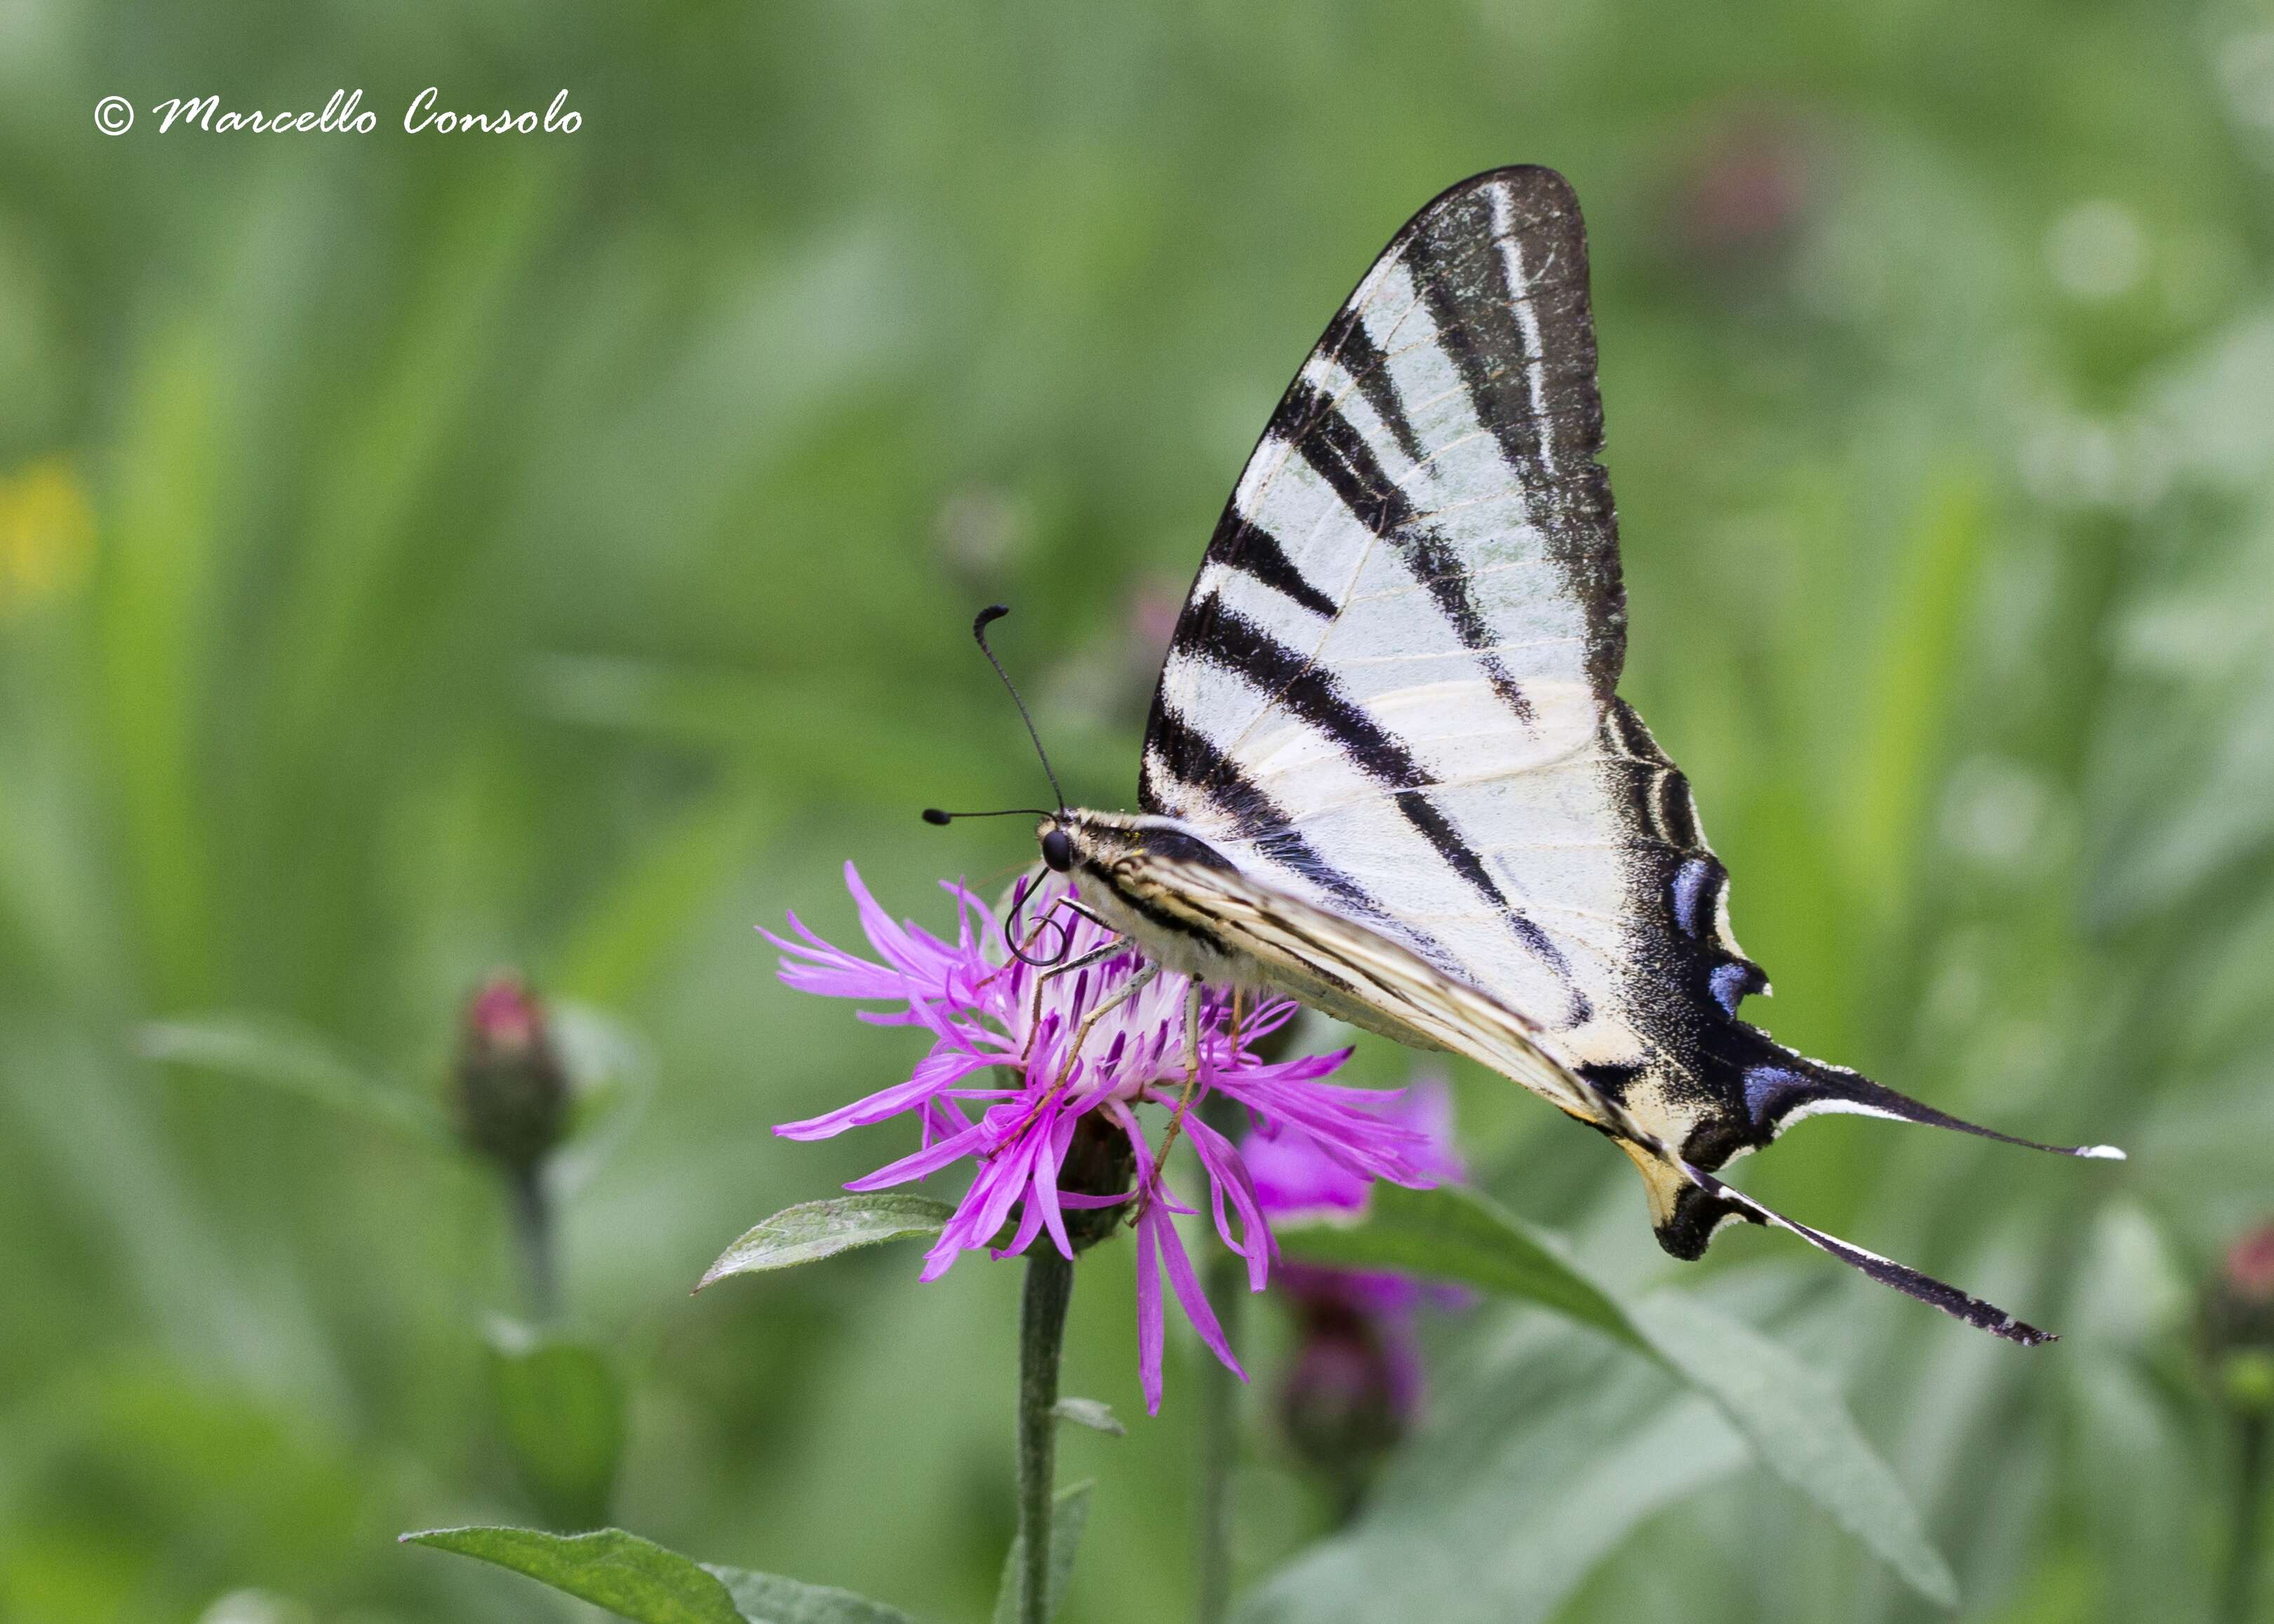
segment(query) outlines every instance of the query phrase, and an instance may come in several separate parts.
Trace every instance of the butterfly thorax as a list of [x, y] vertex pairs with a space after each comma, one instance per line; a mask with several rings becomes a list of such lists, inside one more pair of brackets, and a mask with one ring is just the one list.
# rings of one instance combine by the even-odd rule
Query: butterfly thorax
[[[1043, 823], [1037, 835], [1063, 831], [1081, 903], [1167, 969], [1216, 987], [1269, 992], [1298, 1000], [1329, 1016], [1417, 1049], [1441, 1049], [1447, 1044], [1360, 992], [1334, 966], [1331, 937], [1346, 933], [1301, 903], [1251, 883], [1237, 861], [1181, 821], [1169, 816], [1073, 811]], [[1307, 951], [1261, 958], [1244, 944], [1252, 936], [1224, 913], [1225, 891], [1244, 893], [1246, 904], [1288, 929], [1306, 914], [1316, 937]]]
[[1177, 907], [1156, 877], [1164, 861], [1235, 872], [1236, 864], [1175, 818], [1072, 809], [1045, 821], [1037, 828], [1038, 838], [1056, 828], [1066, 835], [1072, 859], [1069, 872], [1082, 904], [1117, 932], [1130, 938], [1164, 968], [1217, 986], [1258, 989], [1275, 984], [1275, 979], [1251, 956], [1235, 948], [1188, 910]]

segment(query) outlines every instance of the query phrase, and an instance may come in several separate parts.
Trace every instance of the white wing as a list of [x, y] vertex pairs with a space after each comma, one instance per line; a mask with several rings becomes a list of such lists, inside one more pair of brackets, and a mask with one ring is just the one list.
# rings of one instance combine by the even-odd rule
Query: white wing
[[[1736, 1017], [1743, 997], [1768, 987], [1728, 929], [1726, 872], [1704, 839], [1686, 780], [1616, 693], [1625, 626], [1615, 515], [1604, 470], [1584, 227], [1569, 186], [1550, 170], [1519, 167], [1476, 177], [1440, 196], [1398, 233], [1335, 319], [1283, 399], [1225, 508], [1178, 628], [1148, 728], [1140, 804], [1182, 824], [1269, 889], [1364, 926], [1532, 1023], [1569, 1067], [1690, 1164], [1714, 1169], [1811, 1111], [1863, 1111], [1981, 1132], [1849, 1071], [1796, 1056]], [[1668, 1250], [1694, 1257], [1736, 1206], [1692, 1182], [1654, 1218]]]

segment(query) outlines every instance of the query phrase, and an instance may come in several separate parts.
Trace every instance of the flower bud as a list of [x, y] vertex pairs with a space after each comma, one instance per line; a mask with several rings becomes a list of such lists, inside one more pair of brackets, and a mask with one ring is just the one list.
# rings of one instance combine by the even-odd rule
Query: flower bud
[[514, 1173], [526, 1173], [534, 1169], [563, 1136], [569, 1097], [565, 1074], [548, 1036], [543, 1006], [517, 972], [507, 970], [492, 974], [467, 1006], [455, 1077], [456, 1109], [460, 1134], [469, 1147]]
[[2216, 1380], [2227, 1403], [2238, 1412], [2255, 1416], [2274, 1415], [2274, 1222], [2244, 1234], [2229, 1247], [2217, 1282], [2209, 1297], [2204, 1317], [2205, 1346]]
[[[1060, 1189], [1066, 1193], [1090, 1196], [1118, 1196], [1131, 1190], [1135, 1170], [1134, 1154], [1128, 1137], [1093, 1111], [1078, 1118], [1060, 1172]], [[1092, 1208], [1067, 1207], [1063, 1211], [1068, 1238], [1077, 1254], [1109, 1237], [1128, 1211], [1126, 1204]]]
[[1353, 1510], [1384, 1457], [1404, 1440], [1415, 1420], [1419, 1392], [1418, 1363], [1405, 1321], [1374, 1313], [1350, 1294], [1329, 1289], [1298, 1295], [1298, 1347], [1280, 1395], [1281, 1418], [1286, 1437], [1297, 1454], [1336, 1487], [1344, 1516]]
[[1804, 126], [1788, 109], [1771, 107], [1725, 109], [1690, 132], [1660, 238], [1687, 274], [1751, 299], [1788, 277], [1807, 227], [1822, 199], [1814, 144]]

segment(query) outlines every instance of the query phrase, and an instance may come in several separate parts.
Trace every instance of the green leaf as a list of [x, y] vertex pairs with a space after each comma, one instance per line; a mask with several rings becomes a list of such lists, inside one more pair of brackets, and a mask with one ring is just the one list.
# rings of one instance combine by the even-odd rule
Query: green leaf
[[1061, 1419], [1118, 1438], [1126, 1436], [1126, 1428], [1114, 1415], [1110, 1406], [1101, 1401], [1075, 1397], [1067, 1397], [1058, 1400], [1053, 1411]]
[[724, 1583], [742, 1618], [749, 1624], [915, 1624], [906, 1613], [838, 1588], [809, 1584], [778, 1575], [704, 1564], [705, 1569]]
[[320, 1040], [271, 1021], [235, 1016], [211, 1016], [149, 1024], [137, 1030], [135, 1048], [143, 1057], [227, 1073], [312, 1100], [418, 1139], [448, 1146], [456, 1141], [446, 1116], [434, 1101], [372, 1078], [333, 1052]]
[[1238, 1615], [1240, 1624], [1371, 1624], [1394, 1618], [1437, 1624], [1545, 1624], [1637, 1528], [1663, 1510], [1743, 1467], [1746, 1445], [1707, 1401], [1683, 1389], [1658, 1365], [1630, 1357], [1568, 1321], [1521, 1321], [1490, 1359], [1449, 1373], [1428, 1427], [1394, 1460], [1355, 1525], [1306, 1550], [1258, 1588]]
[[541, 1335], [510, 1321], [498, 1321], [490, 1329], [493, 1386], [503, 1427], [523, 1483], [548, 1523], [562, 1530], [589, 1530], [605, 1523], [626, 1434], [622, 1388], [608, 1360], [596, 1349], [573, 1341]]
[[1960, 1599], [1956, 1581], [1902, 1486], [1857, 1429], [1835, 1385], [1772, 1339], [1685, 1293], [1660, 1289], [1634, 1303], [1629, 1311], [1661, 1362], [1714, 1400], [1771, 1471], [1818, 1505], [1922, 1596], [1954, 1610]]
[[512, 1569], [641, 1624], [743, 1624], [751, 1616], [741, 1611], [723, 1578], [690, 1559], [615, 1528], [568, 1537], [516, 1528], [465, 1527], [406, 1533], [402, 1540], [470, 1556]]
[[567, 1536], [516, 1528], [467, 1527], [404, 1534], [401, 1539], [477, 1558], [516, 1571], [641, 1624], [914, 1624], [906, 1613], [841, 1590], [721, 1566], [704, 1564], [616, 1528]]
[[1964, 665], [1959, 651], [1977, 602], [1976, 583], [1991, 525], [1987, 498], [1979, 477], [1946, 472], [1922, 500], [1922, 512], [1912, 522], [1883, 622], [1880, 647], [1861, 673], [1853, 744], [1851, 838], [1862, 893], [1886, 907], [1904, 893], [1903, 876], [1918, 845], [1939, 755], [1946, 747], [1946, 714]]
[[[1055, 1496], [1050, 1533], [1050, 1549], [1046, 1617], [1054, 1617], [1061, 1605], [1085, 1528], [1095, 1481], [1087, 1480], [1059, 1489]], [[1018, 1581], [1023, 1550], [1023, 1538], [1015, 1536], [1005, 1561], [992, 1624], [1017, 1624]]]
[[954, 1214], [952, 1205], [930, 1198], [896, 1192], [855, 1195], [796, 1206], [777, 1213], [744, 1234], [716, 1260], [696, 1287], [698, 1290], [727, 1276], [783, 1268], [825, 1259], [844, 1252], [908, 1237], [939, 1234]]
[[1473, 1192], [1456, 1187], [1419, 1191], [1377, 1184], [1360, 1219], [1291, 1228], [1280, 1234], [1282, 1250], [1291, 1257], [1343, 1267], [1394, 1268], [1540, 1303], [1643, 1352], [1714, 1402], [1773, 1473], [1814, 1502], [1922, 1596], [1946, 1608], [1957, 1605], [1956, 1582], [1898, 1480], [1856, 1428], [1834, 1386], [1772, 1340], [1681, 1292], [1661, 1291], [1629, 1304], [1581, 1269], [1556, 1240]]
[[1640, 1349], [1645, 1341], [1614, 1298], [1569, 1259], [1557, 1238], [1530, 1225], [1475, 1191], [1451, 1184], [1420, 1191], [1377, 1183], [1363, 1215], [1353, 1221], [1328, 1221], [1276, 1230], [1283, 1253], [1305, 1261], [1352, 1268], [1389, 1269], [1462, 1283], [1537, 1302]]

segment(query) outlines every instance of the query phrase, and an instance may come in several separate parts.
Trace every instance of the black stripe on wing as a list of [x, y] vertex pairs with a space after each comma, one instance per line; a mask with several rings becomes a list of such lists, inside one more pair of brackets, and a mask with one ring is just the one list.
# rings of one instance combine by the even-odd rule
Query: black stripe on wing
[[[1156, 758], [1171, 776], [1202, 794], [1262, 856], [1315, 883], [1368, 922], [1386, 929], [1449, 974], [1462, 974], [1459, 962], [1426, 932], [1395, 914], [1317, 851], [1265, 793], [1247, 780], [1236, 763], [1171, 709], [1158, 705], [1146, 767], [1148, 781]], [[1588, 1019], [1588, 1002], [1574, 983], [1566, 958], [1549, 935], [1513, 905], [1474, 849], [1422, 789], [1396, 790], [1389, 798], [1405, 820], [1505, 921], [1520, 944], [1555, 970], [1571, 989], [1573, 1025]], [[1402, 747], [1386, 734], [1367, 734], [1367, 751], [1386, 778], [1413, 769]], [[1330, 683], [1308, 673], [1321, 688], [1312, 699], [1323, 715], [1360, 730], [1371, 727]], [[1282, 651], [1259, 658], [1260, 669], [1283, 670]], [[1148, 787], [1146, 809], [1157, 810], [1159, 799]], [[1354, 763], [1366, 758], [1337, 736]], [[1235, 647], [1250, 647], [1250, 633], [1232, 639]]]
[[1276, 537], [1242, 517], [1235, 508], [1227, 506], [1209, 549], [1210, 556], [1282, 594], [1315, 615], [1330, 620], [1338, 614], [1341, 606], [1306, 576], [1284, 551]]
[[1300, 652], [1278, 640], [1245, 616], [1216, 601], [1206, 614], [1187, 617], [1178, 628], [1173, 651], [1236, 673], [1260, 693], [1329, 738], [1362, 772], [1392, 788], [1404, 788], [1428, 783], [1429, 777], [1400, 739], [1380, 726], [1328, 674]]
[[[1193, 639], [1184, 652], [1235, 673], [1334, 742], [1351, 763], [1389, 790], [1399, 813], [1481, 898], [1505, 920], [1519, 941], [1570, 981], [1570, 968], [1563, 954], [1544, 930], [1516, 907], [1472, 846], [1425, 792], [1431, 777], [1397, 737], [1378, 726], [1333, 678], [1246, 618], [1217, 602], [1206, 615], [1190, 617], [1178, 628], [1178, 640]], [[1237, 773], [1233, 763], [1211, 747], [1216, 773]], [[1181, 723], [1188, 757], [1198, 732]], [[1178, 775], [1215, 794], [1209, 783], [1180, 771]], [[1584, 1010], [1585, 1000], [1574, 989], [1574, 1006]]]
[[1325, 481], [1349, 514], [1374, 535], [1389, 543], [1418, 583], [1425, 588], [1463, 646], [1473, 652], [1495, 691], [1522, 721], [1532, 720], [1535, 710], [1495, 652], [1496, 635], [1471, 590], [1466, 564], [1442, 534], [1419, 521], [1411, 499], [1389, 476], [1359, 428], [1306, 381], [1299, 378], [1282, 403], [1274, 423], [1309, 467]]
[[1427, 838], [1438, 853], [1479, 895], [1500, 914], [1521, 944], [1555, 971], [1570, 995], [1570, 1004], [1560, 1024], [1570, 1027], [1582, 1025], [1592, 1017], [1592, 1004], [1573, 977], [1567, 957], [1545, 930], [1513, 906], [1474, 849], [1424, 791], [1409, 790], [1397, 793], [1393, 799], [1406, 820]]
[[1386, 367], [1386, 357], [1367, 331], [1357, 306], [1345, 303], [1315, 347], [1314, 354], [1333, 357], [1386, 428], [1410, 463], [1423, 462], [1427, 455], [1400, 393]]
[[[1171, 777], [1197, 791], [1268, 859], [1310, 881], [1358, 917], [1378, 927], [1397, 928], [1389, 911], [1359, 883], [1328, 861], [1293, 825], [1288, 816], [1203, 734], [1156, 699], [1145, 763], [1146, 786], [1141, 793], [1141, 805], [1148, 812], [1161, 813], [1164, 806], [1151, 780], [1156, 758]], [[1442, 958], [1442, 949], [1430, 942], [1423, 951]]]

